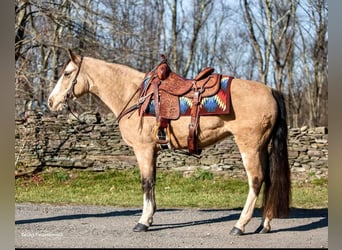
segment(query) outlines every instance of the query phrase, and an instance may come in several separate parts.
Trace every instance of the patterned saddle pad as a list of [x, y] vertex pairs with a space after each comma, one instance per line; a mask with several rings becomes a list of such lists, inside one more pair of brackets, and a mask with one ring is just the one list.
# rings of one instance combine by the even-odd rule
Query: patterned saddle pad
[[[220, 88], [216, 94], [211, 96], [203, 97], [201, 100], [199, 115], [213, 115], [230, 114], [230, 85], [233, 77], [225, 75], [222, 75], [220, 82]], [[192, 103], [192, 99], [185, 95], [178, 97], [180, 116], [189, 116], [191, 111]], [[148, 116], [155, 116], [155, 108], [154, 101], [152, 98], [148, 106], [143, 115]]]

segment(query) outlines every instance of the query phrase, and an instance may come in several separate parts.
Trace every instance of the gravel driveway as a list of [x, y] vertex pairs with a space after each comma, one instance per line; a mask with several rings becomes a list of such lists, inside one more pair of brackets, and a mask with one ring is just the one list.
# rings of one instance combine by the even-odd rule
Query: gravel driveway
[[289, 218], [283, 219], [274, 219], [271, 224], [272, 232], [268, 234], [254, 234], [253, 232], [259, 225], [261, 221], [260, 212], [256, 211], [253, 218], [247, 226], [245, 236], [230, 236], [229, 232], [240, 215], [241, 209], [165, 209], [161, 208], [156, 211], [153, 224], [147, 232], [135, 233], [131, 230], [141, 215], [141, 208], [128, 208], [104, 206], [84, 206], [36, 204], [20, 203], [15, 205], [15, 247], [64, 248], [147, 248], [151, 247], [158, 248], [248, 248], [252, 247], [263, 248], [328, 248], [328, 209], [293, 209]]

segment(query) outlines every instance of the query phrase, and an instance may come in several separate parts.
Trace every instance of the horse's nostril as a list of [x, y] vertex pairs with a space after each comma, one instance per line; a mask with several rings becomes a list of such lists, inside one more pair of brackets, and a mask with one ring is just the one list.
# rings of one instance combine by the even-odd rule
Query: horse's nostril
[[51, 108], [53, 106], [53, 102], [50, 98], [48, 101], [48, 106]]

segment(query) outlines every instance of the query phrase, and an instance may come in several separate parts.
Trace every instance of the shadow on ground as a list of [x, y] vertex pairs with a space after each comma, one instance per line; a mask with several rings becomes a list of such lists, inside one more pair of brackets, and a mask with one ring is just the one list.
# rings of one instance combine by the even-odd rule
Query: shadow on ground
[[[292, 208], [290, 215], [287, 219], [321, 218], [320, 220], [306, 224], [289, 228], [274, 230], [270, 231], [273, 233], [287, 231], [306, 231], [319, 228], [323, 228], [328, 226], [328, 208], [316, 209], [312, 209]], [[179, 223], [157, 224], [153, 224], [149, 229], [149, 231], [155, 231], [178, 228], [207, 224], [212, 224], [229, 221], [235, 221], [239, 218], [242, 208], [230, 209], [232, 210], [222, 209], [201, 209], [197, 211], [202, 213], [220, 211], [227, 211], [228, 215], [210, 219], [191, 221]], [[66, 220], [74, 220], [93, 217], [94, 218], [125, 216], [141, 216], [141, 209], [129, 209], [122, 211], [117, 211], [102, 213], [88, 213], [56, 216], [40, 218], [18, 220], [14, 221], [16, 225], [24, 224], [48, 222]], [[158, 209], [157, 213], [180, 211], [183, 209]], [[261, 218], [262, 214], [260, 209], [255, 209], [253, 216], [255, 218]]]
[[[284, 219], [293, 219], [316, 218], [321, 218], [320, 220], [307, 224], [289, 228], [284, 229], [272, 230], [271, 233], [281, 232], [286, 231], [308, 231], [314, 229], [328, 227], [328, 208], [316, 209], [310, 209], [292, 208], [289, 217]], [[214, 209], [198, 210], [202, 212], [225, 211], [236, 211], [236, 213], [216, 218], [204, 220], [192, 221], [182, 223], [162, 224], [154, 224], [153, 227], [149, 228], [149, 231], [155, 231], [173, 228], [179, 228], [183, 227], [194, 226], [204, 224], [211, 224], [229, 221], [234, 221], [238, 220], [241, 212], [242, 208], [239, 208], [230, 210], [220, 209]], [[262, 218], [261, 210], [256, 208], [253, 217], [256, 218]]]

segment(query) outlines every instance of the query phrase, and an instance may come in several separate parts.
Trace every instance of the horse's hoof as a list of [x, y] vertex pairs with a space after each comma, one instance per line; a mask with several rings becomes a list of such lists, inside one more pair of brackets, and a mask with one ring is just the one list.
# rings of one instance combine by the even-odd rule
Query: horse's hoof
[[140, 223], [137, 223], [133, 229], [134, 232], [146, 232], [148, 228], [149, 227], [145, 225]]
[[259, 232], [262, 234], [268, 233], [272, 230], [264, 228]]
[[269, 233], [271, 231], [270, 228], [268, 229], [264, 227], [261, 225], [256, 229], [255, 233], [266, 234], [264, 233]]
[[243, 231], [240, 229], [234, 226], [230, 232], [230, 235], [236, 236], [243, 235]]
[[151, 226], [153, 222], [153, 218], [150, 218], [148, 221], [149, 225]]

